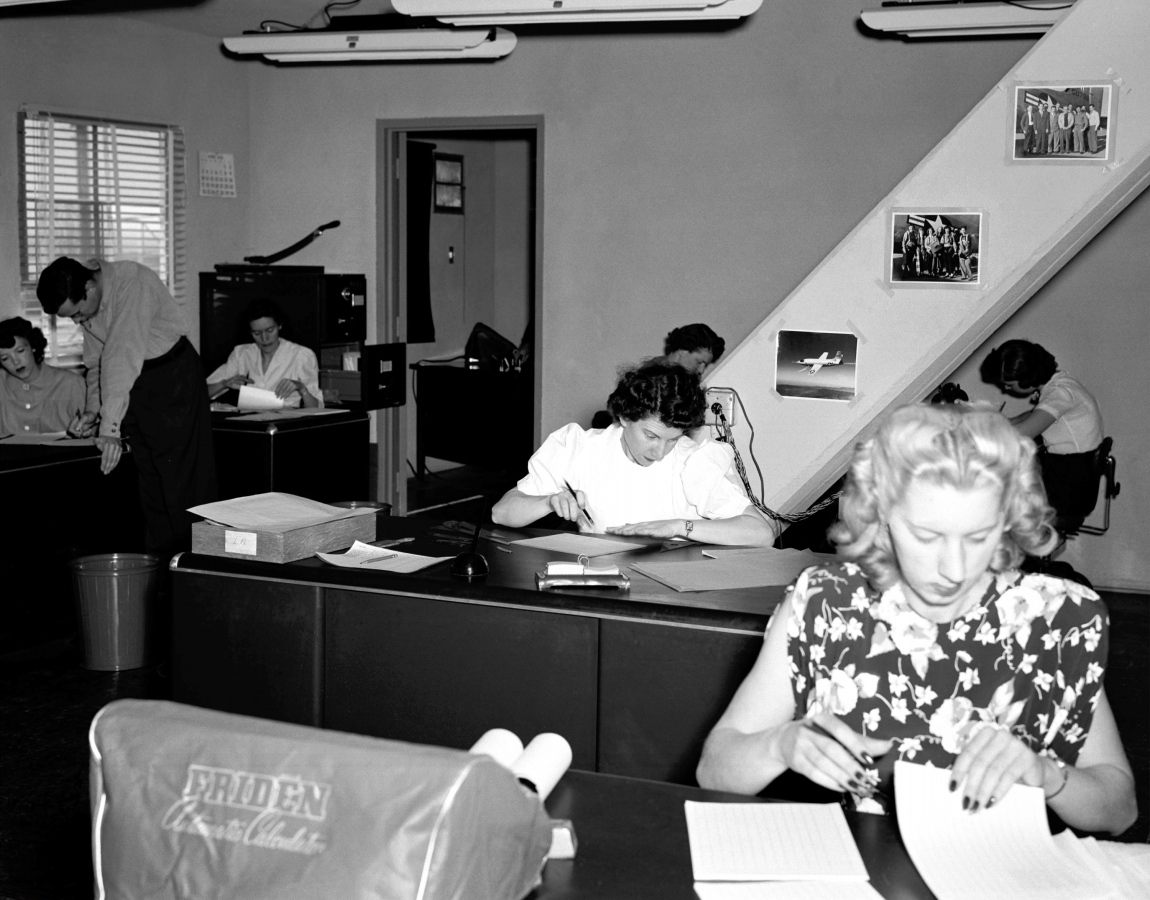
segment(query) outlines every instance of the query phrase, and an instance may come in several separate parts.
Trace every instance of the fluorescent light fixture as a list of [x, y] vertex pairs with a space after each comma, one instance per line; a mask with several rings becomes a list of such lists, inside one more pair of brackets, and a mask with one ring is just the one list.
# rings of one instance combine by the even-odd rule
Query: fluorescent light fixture
[[897, 34], [908, 39], [920, 39], [954, 37], [1015, 36], [1042, 34], [1059, 21], [1075, 0], [1027, 0], [1016, 3], [996, 2], [966, 2], [962, 0], [943, 2], [905, 2], [889, 3], [878, 9], [861, 10], [860, 16], [864, 25], [873, 31]]
[[500, 28], [452, 29], [444, 28], [343, 32], [319, 31], [271, 32], [223, 38], [225, 49], [240, 55], [256, 54], [274, 62], [297, 63], [354, 61], [380, 62], [413, 60], [492, 59], [507, 56], [515, 46], [517, 40], [515, 34]]
[[456, 25], [543, 24], [601, 22], [668, 21], [736, 19], [750, 15], [761, 6], [763, 0], [391, 0], [396, 12], [415, 17], [434, 17], [443, 22]]

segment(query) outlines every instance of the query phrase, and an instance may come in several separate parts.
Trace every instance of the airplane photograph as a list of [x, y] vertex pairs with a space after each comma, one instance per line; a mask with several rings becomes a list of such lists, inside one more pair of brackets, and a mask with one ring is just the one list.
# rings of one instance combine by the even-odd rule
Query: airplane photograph
[[777, 339], [775, 387], [779, 396], [812, 399], [848, 401], [854, 398], [856, 391], [856, 367], [858, 338], [851, 332], [833, 332], [780, 330]]
[[797, 360], [798, 364], [808, 368], [808, 374], [813, 375], [817, 373], [822, 367], [840, 365], [843, 360], [843, 353], [839, 349], [833, 358], [828, 358], [828, 352], [824, 351], [818, 358], [809, 358]]

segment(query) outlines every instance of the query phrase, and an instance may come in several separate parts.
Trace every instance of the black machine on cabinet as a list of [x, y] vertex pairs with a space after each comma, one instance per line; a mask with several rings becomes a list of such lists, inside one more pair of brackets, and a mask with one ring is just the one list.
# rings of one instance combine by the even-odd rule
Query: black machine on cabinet
[[248, 323], [242, 321], [245, 308], [253, 299], [268, 298], [279, 306], [287, 320], [284, 337], [315, 350], [320, 365], [320, 388], [340, 404], [366, 410], [400, 406], [405, 402], [406, 345], [401, 343], [372, 345], [366, 343], [366, 277], [361, 274], [326, 274], [321, 266], [216, 265], [214, 272], [200, 272], [200, 326], [201, 354], [206, 373], [223, 364], [235, 345], [252, 341]]

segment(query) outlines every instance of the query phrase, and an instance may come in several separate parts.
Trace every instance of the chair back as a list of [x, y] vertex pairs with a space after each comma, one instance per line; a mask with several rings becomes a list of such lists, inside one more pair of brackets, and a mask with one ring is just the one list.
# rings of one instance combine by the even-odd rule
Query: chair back
[[1111, 500], [1117, 497], [1121, 487], [1116, 478], [1116, 460], [1113, 454], [1113, 437], [1106, 436], [1095, 451], [1096, 471], [1103, 490], [1103, 523], [1099, 525], [1080, 524], [1073, 533], [1099, 535], [1106, 533], [1110, 525], [1110, 512]]

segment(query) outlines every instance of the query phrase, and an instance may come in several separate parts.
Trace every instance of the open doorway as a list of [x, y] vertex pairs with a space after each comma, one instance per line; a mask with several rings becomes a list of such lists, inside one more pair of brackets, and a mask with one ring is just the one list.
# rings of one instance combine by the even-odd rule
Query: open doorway
[[[376, 340], [407, 342], [407, 405], [380, 413], [377, 422], [377, 496], [391, 503], [397, 515], [411, 511], [408, 480], [418, 485], [466, 484], [459, 473], [495, 474], [501, 462], [515, 466], [523, 464], [538, 431], [541, 263], [542, 120], [537, 118], [382, 120], [377, 123], [377, 233], [379, 237]], [[513, 371], [482, 371], [464, 376], [469, 338], [477, 328], [512, 344], [518, 351]]]

